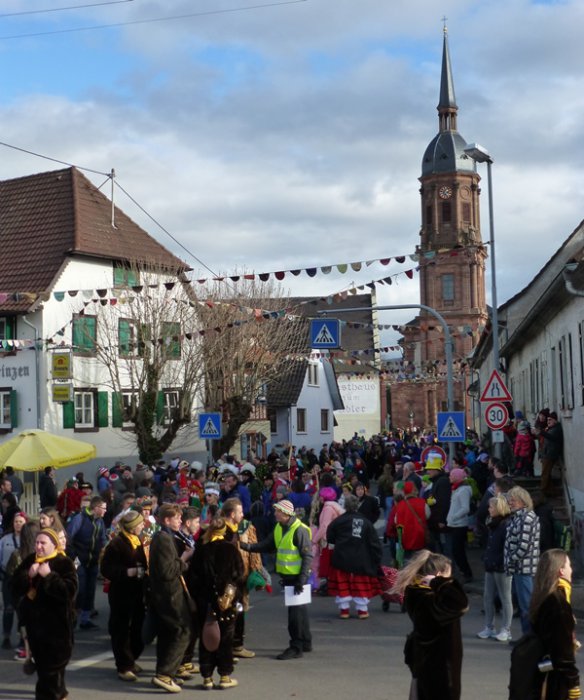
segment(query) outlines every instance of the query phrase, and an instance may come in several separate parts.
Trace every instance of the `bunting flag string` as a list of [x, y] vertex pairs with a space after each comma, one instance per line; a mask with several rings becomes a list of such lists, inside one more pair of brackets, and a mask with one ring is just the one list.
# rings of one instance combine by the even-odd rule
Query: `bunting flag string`
[[[226, 275], [190, 281], [202, 284], [214, 281], [235, 282], [245, 280], [251, 281], [258, 280], [266, 283], [272, 276], [280, 282], [287, 274], [298, 275], [304, 271], [310, 277], [314, 277], [319, 271], [323, 274], [329, 274], [334, 268], [343, 274], [350, 271], [357, 272], [377, 262], [385, 266], [393, 260], [401, 264], [405, 263], [408, 259], [417, 263], [416, 267], [396, 273], [376, 282], [380, 284], [392, 284], [392, 279], [403, 273], [412, 280], [414, 272], [419, 270], [422, 266], [435, 263], [438, 256], [447, 253], [451, 257], [456, 257], [471, 250], [484, 249], [485, 246], [462, 246], [458, 248], [445, 248], [436, 250], [348, 263], [338, 263], [333, 265], [315, 266], [291, 270]], [[69, 297], [74, 298], [79, 296], [88, 301], [97, 296], [102, 299], [113, 298], [120, 294], [129, 292], [140, 293], [146, 289], [158, 289], [163, 287], [168, 291], [182, 284], [174, 279], [159, 283], [133, 285], [122, 289], [118, 287], [111, 288], [58, 290], [53, 292], [8, 291], [0, 292], [0, 305], [10, 302], [27, 302], [32, 304], [37, 301], [47, 302], [51, 297], [58, 301], [63, 301]], [[355, 294], [374, 283], [370, 282], [350, 289], [338, 294]]]

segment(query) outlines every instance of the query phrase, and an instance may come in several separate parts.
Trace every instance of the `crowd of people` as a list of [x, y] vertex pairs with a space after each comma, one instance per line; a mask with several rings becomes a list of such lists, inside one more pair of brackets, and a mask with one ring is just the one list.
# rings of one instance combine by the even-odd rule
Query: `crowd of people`
[[[524, 421], [518, 417], [513, 444], [522, 448], [511, 466], [493, 457], [476, 440], [458, 445], [453, 463], [447, 465], [433, 435], [417, 436], [393, 433], [323, 445], [321, 450], [291, 447], [280, 454], [273, 450], [263, 462], [255, 458], [241, 464], [228, 454], [208, 468], [179, 458], [151, 466], [118, 464], [98, 469], [94, 484], [80, 472], [58, 490], [53, 469], [47, 467], [39, 482], [40, 514], [26, 514], [18, 507], [18, 479], [12, 470], [1, 476], [3, 534], [0, 545], [3, 604], [3, 649], [12, 649], [15, 622], [18, 636], [15, 653], [37, 677], [36, 699], [65, 700], [65, 669], [73, 651], [74, 635], [97, 629], [95, 595], [101, 578], [111, 607], [108, 628], [118, 679], [133, 683], [142, 671], [138, 662], [146, 644], [156, 639], [156, 669], [151, 683], [168, 693], [178, 693], [184, 683], [200, 672], [203, 689], [235, 687], [234, 663], [256, 656], [245, 645], [245, 625], [251, 590], [271, 589], [273, 573], [291, 597], [312, 593], [334, 597], [339, 619], [369, 619], [369, 602], [383, 591], [382, 545], [375, 525], [381, 517], [391, 564], [399, 570], [391, 592], [404, 597], [404, 606], [414, 625], [406, 644], [406, 661], [412, 673], [413, 698], [459, 700], [462, 645], [459, 622], [469, 605], [463, 585], [474, 579], [466, 551], [471, 541], [484, 546], [484, 628], [477, 637], [510, 643], [514, 603], [520, 612], [522, 633], [540, 633], [554, 665], [544, 689], [548, 698], [579, 697], [579, 681], [568, 633], [574, 638], [573, 624], [559, 630], [554, 620], [570, 617], [570, 559], [554, 546], [554, 526], [543, 493], [536, 502], [512, 477], [532, 473], [523, 453]], [[278, 660], [296, 659], [313, 650], [308, 605], [303, 596], [301, 605], [287, 605], [289, 642]], [[540, 460], [551, 459], [545, 433], [558, 434], [555, 416], [541, 413], [547, 424], [527, 428], [533, 442], [541, 441]], [[40, 644], [50, 626], [51, 644]], [[541, 485], [550, 487], [551, 466]], [[561, 657], [551, 648], [561, 642]], [[569, 694], [552, 695], [560, 687]]]

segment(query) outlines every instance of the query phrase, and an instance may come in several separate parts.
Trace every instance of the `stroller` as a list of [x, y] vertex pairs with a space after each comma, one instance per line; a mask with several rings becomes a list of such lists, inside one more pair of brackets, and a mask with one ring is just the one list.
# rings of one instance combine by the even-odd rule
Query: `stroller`
[[381, 566], [381, 572], [380, 581], [381, 587], [382, 609], [384, 612], [388, 612], [390, 608], [390, 603], [397, 603], [400, 607], [402, 612], [405, 612], [403, 605], [404, 599], [403, 594], [390, 593], [391, 590], [396, 581], [398, 569], [386, 566]]

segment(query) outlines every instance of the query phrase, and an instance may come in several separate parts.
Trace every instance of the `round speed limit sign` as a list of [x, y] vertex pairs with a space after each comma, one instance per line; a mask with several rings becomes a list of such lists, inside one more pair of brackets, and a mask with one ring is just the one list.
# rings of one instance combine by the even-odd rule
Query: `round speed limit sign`
[[485, 419], [487, 426], [493, 430], [499, 430], [507, 425], [509, 418], [508, 408], [502, 403], [494, 402], [486, 405], [484, 413]]

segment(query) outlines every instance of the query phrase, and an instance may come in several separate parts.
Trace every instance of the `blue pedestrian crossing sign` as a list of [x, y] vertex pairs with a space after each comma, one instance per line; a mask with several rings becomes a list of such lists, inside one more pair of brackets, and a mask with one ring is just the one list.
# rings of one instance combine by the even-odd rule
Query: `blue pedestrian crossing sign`
[[465, 434], [465, 412], [443, 412], [437, 414], [437, 433], [438, 441], [443, 442], [462, 442], [466, 439]]
[[199, 435], [200, 439], [208, 439], [212, 440], [217, 439], [221, 439], [222, 435], [222, 428], [221, 413], [216, 412], [212, 413], [202, 413], [198, 415]]
[[311, 347], [315, 349], [332, 349], [340, 347], [340, 323], [339, 319], [323, 318], [311, 319], [310, 324], [310, 331]]

